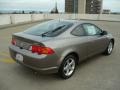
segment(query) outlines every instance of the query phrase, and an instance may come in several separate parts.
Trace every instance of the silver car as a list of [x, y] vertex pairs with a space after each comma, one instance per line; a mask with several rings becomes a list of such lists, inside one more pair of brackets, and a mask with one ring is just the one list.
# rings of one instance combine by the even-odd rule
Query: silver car
[[94, 24], [76, 20], [52, 20], [40, 24], [31, 28], [28, 29], [23, 32], [21, 32], [13, 34], [11, 44], [9, 48], [10, 54], [13, 59], [20, 64], [43, 73], [58, 73], [62, 78], [66, 79], [70, 77], [74, 74], [77, 64], [82, 61], [88, 58], [89, 57], [102, 53], [106, 55], [110, 55], [112, 52], [114, 45], [115, 40], [114, 39], [112, 35], [107, 33], [107, 31], [104, 31], [95, 25]]

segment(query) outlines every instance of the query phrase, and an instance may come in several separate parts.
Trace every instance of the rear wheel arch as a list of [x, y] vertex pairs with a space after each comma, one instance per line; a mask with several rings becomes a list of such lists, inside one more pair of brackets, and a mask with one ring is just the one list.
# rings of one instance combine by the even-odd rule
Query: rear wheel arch
[[65, 55], [64, 56], [61, 61], [61, 65], [63, 61], [67, 56], [71, 55], [74, 55], [76, 58], [76, 64], [80, 63], [79, 62], [79, 55], [75, 52], [70, 52]]
[[68, 55], [72, 55], [76, 57], [76, 64], [80, 63], [79, 62], [79, 56], [76, 52], [72, 52], [68, 54], [67, 54], [66, 58]]

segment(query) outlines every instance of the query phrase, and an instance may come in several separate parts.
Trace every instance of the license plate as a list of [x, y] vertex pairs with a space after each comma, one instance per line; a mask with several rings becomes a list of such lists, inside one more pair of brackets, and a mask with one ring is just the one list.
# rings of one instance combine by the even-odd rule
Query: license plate
[[16, 60], [21, 61], [19, 62], [23, 62], [23, 56], [20, 54], [16, 54]]

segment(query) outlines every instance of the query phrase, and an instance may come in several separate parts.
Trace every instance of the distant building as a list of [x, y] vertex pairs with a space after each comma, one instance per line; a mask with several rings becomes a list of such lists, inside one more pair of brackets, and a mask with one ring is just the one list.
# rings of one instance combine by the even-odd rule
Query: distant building
[[86, 13], [89, 14], [99, 14], [101, 11], [101, 1], [103, 0], [86, 0]]
[[112, 11], [108, 9], [104, 9], [103, 12], [103, 14], [110, 14], [111, 12]]
[[25, 11], [22, 11], [22, 14], [25, 14]]
[[120, 12], [112, 12], [109, 14], [113, 14], [120, 15]]
[[59, 13], [57, 6], [57, 2], [56, 1], [55, 6], [51, 11], [51, 13]]
[[99, 14], [101, 12], [102, 0], [65, 0], [65, 12], [68, 13], [81, 13], [94, 14]]
[[65, 12], [68, 13], [78, 13], [78, 0], [65, 0]]

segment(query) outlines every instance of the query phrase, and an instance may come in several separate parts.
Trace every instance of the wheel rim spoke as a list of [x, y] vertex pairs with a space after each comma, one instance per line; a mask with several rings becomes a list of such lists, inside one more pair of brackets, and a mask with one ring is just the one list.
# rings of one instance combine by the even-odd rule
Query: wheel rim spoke
[[111, 53], [113, 48], [113, 46], [111, 42], [108, 47], [108, 53]]
[[74, 61], [72, 60], [69, 64], [69, 66], [73, 65]]
[[64, 68], [64, 70], [67, 70], [68, 68], [67, 64]]
[[67, 75], [69, 75], [69, 69], [67, 69], [66, 74]]

